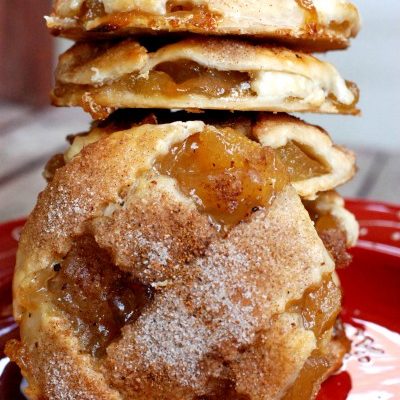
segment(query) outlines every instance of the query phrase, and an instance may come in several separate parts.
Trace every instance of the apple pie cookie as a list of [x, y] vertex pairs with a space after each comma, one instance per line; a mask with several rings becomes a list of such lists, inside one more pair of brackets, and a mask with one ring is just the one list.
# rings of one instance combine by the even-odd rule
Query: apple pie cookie
[[91, 143], [80, 147], [56, 169], [22, 232], [14, 281], [14, 314], [21, 327], [21, 340], [8, 342], [6, 353], [20, 366], [29, 384], [27, 392], [31, 399], [177, 399], [313, 399], [323, 380], [340, 366], [347, 344], [337, 319], [340, 309], [341, 293], [335, 274], [335, 264], [318, 235], [310, 218], [290, 180], [287, 170], [274, 149], [264, 146], [236, 129], [208, 125], [201, 121], [185, 121], [163, 124], [143, 124], [107, 133]]
[[353, 83], [345, 81], [333, 66], [310, 55], [282, 48], [225, 39], [193, 38], [161, 46], [150, 51], [142, 44], [132, 39], [116, 42], [79, 42], [60, 57], [56, 73], [56, 84], [52, 96], [53, 104], [59, 106], [79, 106], [91, 113], [94, 119], [103, 119], [116, 109], [125, 108], [208, 109], [255, 111], [335, 113], [357, 114], [358, 90]]
[[99, 38], [137, 34], [148, 34], [164, 32], [188, 32], [211, 35], [242, 35], [279, 41], [289, 45], [294, 45], [320, 50], [328, 50], [348, 47], [350, 38], [358, 33], [360, 26], [360, 17], [357, 9], [351, 2], [343, 0], [273, 0], [264, 3], [257, 0], [145, 0], [55, 0], [53, 13], [46, 18], [48, 26], [55, 35], [61, 35], [75, 39], [90, 38]]

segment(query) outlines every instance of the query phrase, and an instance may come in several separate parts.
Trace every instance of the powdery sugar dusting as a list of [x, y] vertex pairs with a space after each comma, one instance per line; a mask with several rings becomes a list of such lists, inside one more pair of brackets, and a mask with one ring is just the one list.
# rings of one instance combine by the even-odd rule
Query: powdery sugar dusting
[[88, 198], [94, 197], [94, 193], [88, 190], [79, 197], [72, 196], [68, 188], [64, 188], [62, 185], [56, 188], [51, 188], [53, 197], [56, 201], [50, 203], [49, 209], [47, 213], [47, 222], [44, 226], [44, 232], [62, 236], [68, 235], [64, 228], [67, 220], [71, 225], [86, 216], [89, 211], [89, 203]]
[[68, 377], [68, 367], [60, 368], [60, 364], [50, 359], [49, 362], [49, 373], [47, 374], [48, 378], [47, 384], [50, 386], [50, 390], [56, 398], [64, 400], [74, 400], [78, 397], [75, 396], [88, 399], [88, 396], [84, 393], [80, 393], [75, 390], [71, 390], [67, 382], [65, 382], [64, 377], [66, 374]]
[[[53, 359], [50, 355], [47, 362], [47, 370], [46, 374], [47, 380], [46, 384], [50, 393], [52, 394], [52, 398], [63, 400], [74, 400], [78, 399], [85, 400], [100, 400], [94, 395], [89, 394], [84, 388], [89, 383], [82, 377], [78, 378], [75, 371], [72, 360], [59, 358]], [[70, 379], [75, 379], [77, 384], [75, 386], [71, 386]]]
[[200, 268], [200, 275], [193, 285], [192, 291], [194, 305], [205, 310], [206, 315], [216, 327], [214, 334], [215, 344], [224, 340], [232, 338], [241, 344], [249, 343], [253, 337], [254, 319], [252, 315], [254, 310], [255, 287], [246, 282], [246, 275], [249, 271], [250, 261], [246, 254], [238, 250], [234, 244], [227, 242], [221, 248], [211, 245], [208, 251], [208, 257], [197, 260], [197, 264]]
[[198, 363], [206, 353], [210, 346], [210, 331], [199, 321], [189, 313], [182, 301], [175, 293], [162, 297], [158, 307], [149, 315], [142, 322], [137, 333], [136, 340], [137, 345], [143, 348], [143, 358], [148, 365], [156, 366], [157, 365], [171, 367], [171, 375], [183, 385], [187, 385], [191, 380], [195, 380], [199, 373], [198, 368]]
[[225, 342], [234, 343], [236, 347], [249, 343], [253, 340], [258, 320], [252, 315], [255, 307], [253, 292], [255, 288], [244, 278], [249, 268], [249, 260], [246, 254], [241, 252], [231, 242], [221, 243], [210, 246], [206, 257], [198, 260], [185, 272], [192, 278], [190, 282], [181, 284], [173, 290], [160, 294], [151, 311], [140, 318], [136, 327], [135, 345], [141, 352], [142, 369], [150, 366], [156, 370], [168, 366], [174, 378], [184, 386], [199, 386], [200, 372], [199, 363], [214, 350], [222, 350]]
[[147, 260], [143, 260], [143, 264], [151, 263], [149, 264], [155, 263], [159, 264], [163, 266], [167, 266], [169, 261], [171, 261], [171, 258], [169, 254], [169, 248], [172, 242], [166, 238], [163, 242], [159, 241], [152, 241], [146, 238], [140, 231], [136, 230], [136, 231], [129, 231], [128, 243], [134, 242], [140, 247], [147, 249]]

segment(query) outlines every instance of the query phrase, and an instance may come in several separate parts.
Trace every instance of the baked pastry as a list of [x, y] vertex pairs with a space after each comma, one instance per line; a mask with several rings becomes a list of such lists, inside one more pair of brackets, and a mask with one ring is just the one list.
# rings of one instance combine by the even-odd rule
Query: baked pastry
[[321, 128], [307, 123], [287, 114], [258, 113], [254, 114], [244, 113], [209, 112], [205, 114], [194, 114], [184, 112], [174, 113], [160, 111], [150, 112], [143, 110], [122, 110], [112, 116], [108, 120], [94, 124], [89, 132], [68, 137], [71, 144], [64, 154], [57, 154], [49, 162], [43, 174], [49, 182], [54, 175], [55, 170], [68, 162], [86, 146], [118, 130], [124, 130], [147, 123], [153, 124], [170, 122], [175, 119], [182, 120], [199, 120], [220, 128], [231, 128], [263, 145], [276, 150], [276, 154], [284, 166], [292, 185], [303, 199], [303, 203], [315, 225], [318, 233], [335, 261], [337, 267], [344, 267], [350, 264], [352, 256], [346, 251], [357, 243], [359, 227], [355, 217], [345, 207], [343, 198], [332, 190], [353, 177], [356, 169], [354, 154], [347, 149], [333, 144], [328, 134]]
[[312, 220], [314, 221], [316, 229], [323, 242], [335, 261], [337, 268], [345, 267], [349, 265], [352, 259], [351, 255], [346, 250], [355, 246], [359, 236], [359, 225], [352, 213], [346, 210], [344, 200], [339, 194], [334, 191], [328, 192], [320, 193], [316, 199], [312, 201], [303, 201], [304, 205], [308, 211]]
[[169, 123], [175, 120], [194, 121], [200, 121], [218, 128], [231, 128], [267, 147], [274, 149], [276, 154], [284, 165], [290, 181], [301, 197], [309, 200], [316, 199], [319, 193], [331, 190], [348, 181], [354, 176], [356, 170], [355, 157], [354, 153], [343, 147], [334, 145], [327, 132], [318, 127], [286, 114], [260, 113], [234, 113], [217, 111], [197, 114], [182, 112], [157, 111], [151, 112], [144, 110], [121, 110], [102, 122], [94, 124], [89, 132], [69, 137], [71, 145], [63, 155], [57, 155], [50, 160], [44, 174], [48, 181], [52, 177], [56, 168], [70, 160], [86, 146], [113, 132], [124, 130], [147, 123], [156, 124], [162, 124]]
[[[344, 147], [335, 145], [327, 132], [318, 126], [312, 125], [286, 114], [274, 114], [262, 113], [254, 127], [253, 134], [262, 145], [277, 149], [281, 159], [287, 167], [290, 176], [295, 178], [290, 180], [301, 197], [308, 199], [314, 199], [318, 193], [333, 189], [350, 180], [356, 172], [356, 162], [354, 153]], [[299, 150], [308, 157], [307, 163], [303, 156], [299, 154]], [[303, 171], [302, 175], [298, 171]], [[315, 163], [319, 164], [318, 168]]]
[[81, 106], [96, 119], [106, 118], [112, 111], [121, 108], [215, 109], [226, 110], [258, 110], [284, 112], [302, 111], [332, 113], [357, 114], [358, 90], [354, 84], [345, 81], [331, 64], [321, 61], [310, 55], [282, 48], [224, 39], [193, 38], [165, 45], [153, 51], [148, 51], [145, 46], [132, 39], [116, 42], [79, 42], [61, 56], [56, 72], [56, 85], [52, 95], [53, 104], [59, 106]]
[[28, 220], [20, 239], [14, 283], [14, 312], [21, 329], [21, 340], [8, 343], [6, 352], [21, 368], [29, 384], [28, 394], [31, 399], [218, 399], [306, 399], [314, 397], [321, 383], [341, 362], [347, 344], [334, 324], [340, 309], [341, 294], [334, 272], [334, 262], [324, 246], [274, 150], [263, 146], [236, 129], [206, 125], [202, 120], [161, 124], [145, 124], [111, 132], [79, 150], [62, 166], [58, 167]]
[[72, 38], [96, 38], [113, 35], [126, 35], [165, 32], [188, 32], [218, 35], [243, 35], [273, 39], [288, 43], [294, 43], [320, 50], [343, 48], [348, 46], [350, 37], [354, 37], [359, 32], [360, 20], [357, 8], [350, 1], [336, 0], [271, 0], [266, 3], [261, 3], [257, 0], [238, 0], [234, 1], [222, 0], [149, 0], [145, 1], [127, 0], [55, 0], [52, 16], [46, 18], [48, 27], [55, 33]]

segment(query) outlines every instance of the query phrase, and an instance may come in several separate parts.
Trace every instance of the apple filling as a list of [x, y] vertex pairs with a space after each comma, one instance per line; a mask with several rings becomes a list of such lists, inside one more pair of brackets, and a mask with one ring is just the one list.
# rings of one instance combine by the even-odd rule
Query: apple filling
[[205, 131], [191, 136], [183, 142], [172, 147], [168, 153], [157, 160], [155, 166], [156, 170], [160, 173], [174, 178], [184, 194], [193, 198], [200, 210], [208, 214], [219, 227], [232, 226], [247, 218], [254, 211], [261, 207], [267, 207], [288, 182], [293, 182], [321, 175], [327, 172], [326, 167], [303, 151], [300, 146], [291, 141], [284, 147], [275, 150], [268, 147], [264, 147], [234, 129], [228, 128], [212, 129], [208, 127]]
[[106, 15], [103, 2], [100, 0], [85, 0], [82, 5], [79, 14], [79, 19], [83, 21], [87, 21], [102, 17], [102, 16]]
[[128, 274], [120, 271], [111, 261], [109, 256], [105, 250], [100, 249], [92, 237], [87, 236], [78, 239], [75, 246], [61, 263], [53, 265], [54, 275], [47, 283], [47, 289], [55, 304], [68, 315], [73, 324], [76, 336], [80, 339], [83, 348], [95, 356], [100, 357], [104, 355], [108, 345], [119, 336], [123, 326], [136, 320], [145, 306], [151, 301], [152, 295], [150, 288], [132, 280]]
[[[319, 22], [319, 17], [318, 12], [315, 6], [311, 0], [296, 0], [297, 4], [304, 10], [305, 19], [304, 20], [305, 29], [312, 33], [317, 33], [318, 29], [323, 28]], [[351, 23], [347, 20], [342, 22], [338, 22], [334, 20], [327, 25], [327, 29], [339, 34], [347, 36], [349, 31], [351, 31]]]
[[[188, 97], [195, 95], [202, 96], [210, 99], [219, 98], [225, 98], [234, 99], [259, 97], [269, 99], [281, 98], [279, 100], [288, 104], [306, 101], [311, 93], [319, 83], [317, 82], [311, 85], [312, 81], [306, 80], [309, 85], [306, 89], [300, 85], [296, 84], [298, 94], [285, 94], [281, 85], [277, 85], [268, 80], [274, 75], [278, 74], [281, 79], [298, 81], [296, 77], [289, 73], [283, 72], [263, 72], [264, 81], [260, 81], [259, 75], [248, 72], [219, 70], [215, 68], [207, 67], [188, 59], [182, 59], [174, 61], [167, 61], [159, 64], [145, 74], [135, 72], [127, 74], [110, 83], [104, 83], [114, 91], [119, 92], [130, 92], [138, 95], [150, 97], [159, 96], [175, 99], [181, 96]], [[352, 113], [359, 98], [357, 87], [348, 81], [343, 89], [347, 97], [351, 95], [351, 104], [345, 104], [337, 99], [333, 93], [327, 94], [321, 87], [316, 91], [327, 99], [342, 113]], [[298, 77], [299, 81], [306, 78]]]
[[301, 145], [292, 141], [290, 141], [284, 146], [276, 150], [280, 158], [287, 168], [288, 173], [292, 182], [295, 182], [320, 176], [329, 173], [329, 168], [325, 166], [322, 162], [316, 159], [309, 154], [306, 149], [303, 149]]
[[328, 279], [324, 279], [322, 283], [318, 286], [306, 291], [303, 297], [299, 300], [294, 302], [287, 307], [287, 311], [301, 314], [305, 329], [313, 331], [317, 339], [320, 340], [325, 332], [333, 328], [337, 317], [340, 311], [341, 299], [341, 290], [333, 281], [331, 277]]
[[193, 2], [185, 0], [168, 0], [166, 4], [166, 16], [168, 17], [181, 18], [186, 21], [187, 26], [200, 27], [198, 28], [213, 30], [215, 26], [217, 20], [221, 17], [219, 13], [210, 10], [206, 4], [194, 4]]
[[312, 330], [317, 338], [317, 347], [306, 362], [295, 382], [286, 394], [284, 400], [299, 400], [307, 398], [311, 398], [318, 386], [333, 367], [331, 356], [327, 350], [325, 341], [324, 334], [331, 332], [335, 325], [338, 316], [340, 312], [341, 302], [341, 290], [330, 278], [324, 280], [321, 285], [306, 292], [300, 300], [293, 303], [287, 307], [287, 312], [292, 312], [299, 313], [303, 319], [304, 327], [308, 330]]
[[184, 19], [188, 25], [203, 27], [213, 27], [219, 15], [215, 12], [211, 12], [206, 5], [196, 5], [189, 1], [175, 0], [168, 0], [165, 5], [165, 10], [153, 4], [142, 4], [136, 8], [133, 4], [128, 4], [114, 5], [115, 9], [107, 10], [102, 0], [84, 0], [78, 12], [71, 9], [68, 17], [75, 18], [84, 23], [98, 19], [101, 25], [104, 19], [105, 26], [96, 27], [96, 31], [101, 31], [108, 26], [108, 29], [113, 30], [120, 26], [124, 26], [127, 19], [134, 17], [143, 18], [171, 17]]
[[231, 128], [215, 129], [207, 128], [204, 132], [190, 136], [184, 141], [172, 147], [168, 153], [157, 160], [155, 167], [159, 173], [175, 178], [183, 193], [193, 198], [200, 210], [206, 212], [219, 226], [231, 226], [238, 223], [260, 207], [267, 207], [288, 182], [286, 170], [273, 149], [264, 147]]
[[181, 60], [174, 62], [165, 62], [158, 65], [154, 69], [150, 71], [147, 77], [141, 77], [134, 74], [127, 75], [115, 82], [115, 88], [123, 90], [128, 90], [141, 95], [146, 96], [162, 95], [169, 97], [175, 97], [185, 95], [202, 95], [212, 98], [224, 96], [229, 96], [250, 95], [250, 76], [246, 73], [235, 71], [220, 71], [216, 69], [205, 67], [195, 62], [188, 60]]
[[339, 101], [335, 95], [331, 94], [330, 94], [326, 97], [333, 103], [340, 113], [341, 112], [345, 113], [351, 110], [354, 110], [356, 106], [360, 99], [360, 93], [358, 88], [353, 82], [347, 81], [346, 80], [346, 85], [349, 90], [354, 94], [354, 98], [352, 102], [349, 104], [345, 104]]

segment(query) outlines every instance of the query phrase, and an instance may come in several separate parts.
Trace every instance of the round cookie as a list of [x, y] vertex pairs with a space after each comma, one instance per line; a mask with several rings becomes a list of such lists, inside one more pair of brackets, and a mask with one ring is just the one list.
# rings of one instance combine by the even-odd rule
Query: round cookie
[[[215, 399], [226, 395], [231, 399], [263, 399], [312, 398], [325, 378], [340, 364], [345, 348], [332, 332], [340, 307], [341, 293], [334, 277], [334, 262], [323, 245], [295, 190], [288, 182], [284, 168], [275, 157], [274, 152], [234, 129], [213, 127], [200, 120], [156, 125], [146, 124], [112, 132], [75, 152], [65, 165], [56, 169], [23, 230], [18, 251], [14, 288], [14, 311], [21, 328], [21, 341], [8, 343], [7, 354], [18, 363], [29, 383], [28, 395], [33, 399], [201, 399]], [[210, 177], [205, 185], [192, 179], [184, 157], [191, 157], [193, 166]], [[310, 377], [309, 367], [316, 364], [323, 367]], [[323, 302], [325, 313], [319, 313]]]

